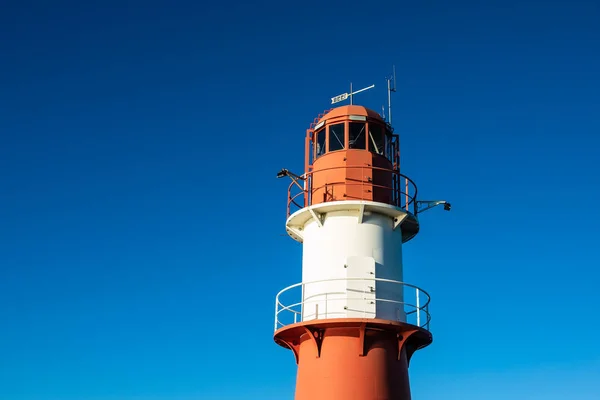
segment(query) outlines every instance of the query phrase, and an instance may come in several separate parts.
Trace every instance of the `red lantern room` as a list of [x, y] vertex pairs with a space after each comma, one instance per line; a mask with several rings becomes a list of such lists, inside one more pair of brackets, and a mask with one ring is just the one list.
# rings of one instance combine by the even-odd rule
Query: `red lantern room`
[[378, 113], [361, 106], [350, 105], [333, 109], [322, 117], [313, 129], [308, 130], [309, 154], [306, 170], [312, 177], [311, 204], [340, 200], [367, 200], [391, 204], [395, 204], [393, 170], [398, 170], [399, 163], [398, 138]]
[[[411, 216], [405, 223], [404, 235], [407, 240], [418, 232], [418, 224], [415, 219], [416, 211], [416, 185], [407, 177], [400, 174], [399, 137], [393, 133], [393, 128], [376, 112], [363, 106], [347, 105], [332, 109], [315, 119], [307, 131], [306, 137], [304, 182], [301, 188], [297, 181], [290, 185], [288, 208], [288, 216], [297, 209], [326, 202], [353, 200], [373, 201], [399, 207], [407, 211]], [[294, 193], [298, 188], [302, 190]]]

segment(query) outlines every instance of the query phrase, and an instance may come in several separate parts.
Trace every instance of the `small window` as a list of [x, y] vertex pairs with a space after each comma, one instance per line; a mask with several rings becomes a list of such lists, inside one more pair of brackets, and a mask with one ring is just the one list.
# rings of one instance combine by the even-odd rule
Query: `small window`
[[340, 123], [342, 124], [329, 125], [329, 151], [341, 150], [345, 148], [345, 134], [344, 123]]
[[326, 148], [325, 150], [326, 129], [322, 127], [322, 129], [316, 132], [315, 156], [317, 158], [325, 153]]
[[383, 155], [385, 150], [385, 136], [383, 131], [381, 125], [373, 123], [369, 125], [369, 141], [368, 139], [369, 147], [369, 151], [374, 153]]
[[350, 122], [349, 125], [349, 149], [366, 149], [366, 142], [365, 123], [358, 123]]

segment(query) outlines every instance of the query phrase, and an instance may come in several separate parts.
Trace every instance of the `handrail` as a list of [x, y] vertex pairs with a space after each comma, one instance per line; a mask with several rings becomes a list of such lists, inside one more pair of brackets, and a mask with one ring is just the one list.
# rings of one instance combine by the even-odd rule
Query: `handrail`
[[[338, 314], [349, 309], [345, 305], [342, 311], [329, 312], [327, 308], [331, 302], [348, 301], [363, 303], [364, 309], [357, 311], [366, 313], [367, 306], [376, 308], [378, 303], [386, 303], [400, 306], [405, 318], [413, 317], [416, 321], [412, 324], [428, 330], [431, 319], [429, 311], [430, 297], [428, 293], [415, 285], [395, 280], [380, 278], [361, 278], [352, 277], [348, 278], [335, 278], [296, 283], [281, 290], [277, 293], [275, 300], [275, 316], [274, 329], [276, 330], [291, 323], [303, 322], [305, 320], [324, 319], [319, 317], [318, 304], [324, 304], [325, 310], [323, 314], [325, 319], [329, 319], [329, 314]], [[376, 296], [377, 289], [376, 284], [372, 291], [354, 291], [355, 294], [368, 294], [374, 297], [360, 298], [349, 296], [349, 291], [342, 292], [336, 291], [329, 292], [324, 290], [305, 298], [306, 288], [319, 283], [361, 281], [372, 283], [386, 283], [395, 284], [401, 287], [396, 293], [403, 293], [403, 288], [409, 288], [414, 289], [416, 304], [405, 301], [404, 296], [400, 299], [380, 298]], [[281, 300], [281, 296], [297, 288], [301, 289], [300, 300], [286, 305]], [[316, 304], [316, 318], [307, 318], [304, 314], [307, 304]], [[283, 322], [280, 316], [291, 314], [293, 322]], [[395, 320], [407, 322], [398, 315]], [[345, 297], [335, 297], [340, 295], [345, 295]], [[425, 301], [421, 302], [422, 295]]]
[[[401, 174], [398, 170], [368, 165], [355, 165], [353, 166], [338, 166], [325, 168], [307, 172], [300, 177], [304, 182], [304, 187], [302, 187], [295, 181], [289, 185], [288, 190], [287, 218], [293, 213], [292, 209], [292, 205], [298, 209], [312, 205], [312, 199], [313, 195], [316, 191], [339, 186], [366, 186], [377, 189], [390, 191], [392, 204], [408, 211], [412, 207], [412, 213], [416, 215], [417, 211], [417, 194], [418, 190], [415, 182], [405, 175]], [[313, 178], [317, 174], [334, 170], [345, 169], [359, 169], [363, 170], [378, 171], [391, 173], [393, 177], [391, 186], [383, 185], [376, 183], [371, 180], [365, 180], [363, 173], [363, 178], [359, 180], [339, 182], [328, 182], [317, 187], [313, 187]], [[302, 206], [297, 200], [301, 195], [304, 199]], [[297, 192], [293, 193], [293, 188], [297, 188]]]

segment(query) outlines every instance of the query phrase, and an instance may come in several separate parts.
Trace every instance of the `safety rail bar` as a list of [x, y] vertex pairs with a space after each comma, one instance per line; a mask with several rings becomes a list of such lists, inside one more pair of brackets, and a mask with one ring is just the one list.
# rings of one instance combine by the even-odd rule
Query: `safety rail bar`
[[313, 131], [314, 127], [316, 126], [323, 116], [324, 116], [332, 110], [334, 108], [329, 108], [318, 114], [318, 116], [314, 118], [313, 122], [310, 124], [309, 129], [311, 131]]
[[[429, 311], [430, 295], [422, 289], [414, 285], [399, 281], [380, 278], [335, 278], [298, 283], [282, 289], [276, 296], [274, 329], [275, 331], [287, 325], [304, 321], [319, 319], [318, 304], [316, 306], [316, 318], [303, 318], [303, 313], [306, 309], [306, 304], [325, 303], [325, 309], [321, 314], [325, 319], [336, 318], [336, 314], [345, 313], [345, 311], [328, 311], [328, 304], [333, 301], [357, 301], [364, 300], [364, 315], [369, 305], [380, 303], [391, 303], [402, 307], [406, 319], [403, 321], [399, 314], [395, 319], [397, 321], [410, 323], [419, 327], [429, 330], [431, 318]], [[348, 296], [349, 289], [343, 292], [335, 291], [318, 293], [305, 300], [306, 286], [336, 281], [363, 281], [369, 283], [377, 282], [395, 284], [401, 286], [402, 300], [382, 298], [373, 297], [360, 299], [355, 297]], [[286, 305], [279, 299], [283, 295], [295, 289], [300, 290], [300, 300]], [[415, 304], [405, 301], [406, 294], [404, 288], [412, 289]], [[376, 293], [376, 289], [357, 293], [371, 294]], [[330, 296], [346, 295], [346, 297], [332, 297]], [[318, 296], [326, 298], [311, 299]], [[351, 290], [356, 294], [356, 290]]]
[[[357, 186], [381, 189], [391, 191], [391, 196], [392, 204], [407, 211], [412, 211], [413, 214], [417, 215], [417, 186], [410, 178], [393, 169], [365, 165], [363, 166], [338, 166], [311, 171], [300, 176], [300, 178], [305, 185], [301, 185], [297, 180], [293, 180], [288, 187], [287, 217], [299, 209], [312, 205], [312, 198], [314, 193], [319, 190], [330, 187], [341, 186]], [[339, 169], [361, 169], [361, 173], [362, 179], [358, 181], [353, 181], [347, 178], [345, 182], [330, 182], [315, 188], [312, 183], [315, 174]], [[364, 170], [371, 171], [379, 171], [391, 173], [393, 175], [392, 186], [378, 185], [371, 180], [365, 179]], [[357, 200], [362, 200], [361, 198], [353, 197]], [[303, 198], [301, 202], [299, 201], [301, 196]]]

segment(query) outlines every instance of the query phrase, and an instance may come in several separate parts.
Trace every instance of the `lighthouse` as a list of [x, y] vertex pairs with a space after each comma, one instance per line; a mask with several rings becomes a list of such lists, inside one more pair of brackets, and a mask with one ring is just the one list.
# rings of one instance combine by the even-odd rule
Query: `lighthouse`
[[430, 328], [429, 295], [423, 288], [403, 281], [402, 247], [419, 233], [418, 213], [440, 204], [448, 211], [451, 205], [445, 201], [421, 201], [417, 196], [417, 186], [408, 176], [401, 173], [399, 137], [389, 122], [377, 112], [363, 106], [351, 104], [336, 107], [321, 114], [312, 122], [306, 132], [304, 151], [305, 168], [303, 174], [295, 174], [285, 169], [278, 173], [278, 177], [289, 177], [286, 231], [291, 238], [302, 244], [302, 281], [285, 288], [277, 294], [275, 304], [274, 341], [291, 352], [297, 364], [295, 400], [402, 400], [411, 399], [408, 370], [412, 354], [432, 343]]

